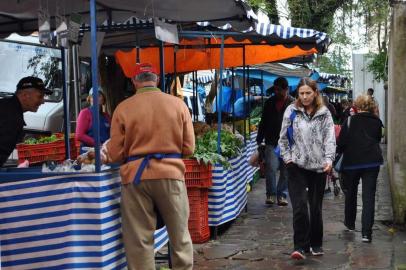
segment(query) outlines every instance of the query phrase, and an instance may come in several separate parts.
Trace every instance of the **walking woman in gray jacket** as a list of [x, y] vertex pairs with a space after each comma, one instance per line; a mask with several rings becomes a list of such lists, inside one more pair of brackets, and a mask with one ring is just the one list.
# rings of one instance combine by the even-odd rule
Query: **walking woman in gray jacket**
[[315, 256], [323, 255], [323, 234], [322, 203], [327, 173], [331, 171], [335, 155], [335, 139], [333, 119], [329, 111], [323, 104], [316, 82], [308, 78], [301, 78], [297, 89], [298, 99], [286, 109], [283, 119], [279, 142], [282, 157], [287, 167], [288, 179], [288, 189], [293, 211], [294, 249], [290, 258], [300, 260], [306, 258], [305, 254], [310, 252]]

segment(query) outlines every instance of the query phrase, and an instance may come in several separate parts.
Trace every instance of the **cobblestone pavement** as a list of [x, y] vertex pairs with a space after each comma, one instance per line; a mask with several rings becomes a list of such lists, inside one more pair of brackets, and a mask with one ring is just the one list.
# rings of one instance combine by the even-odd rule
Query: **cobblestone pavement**
[[[253, 187], [253, 191], [249, 193], [248, 204], [248, 211], [241, 214], [239, 218], [227, 226], [228, 227], [217, 239], [201, 245], [194, 245], [195, 249], [194, 259], [195, 263], [194, 269], [282, 269], [286, 270], [297, 269], [406, 269], [406, 232], [400, 228], [396, 229], [389, 224], [392, 219], [391, 200], [386, 170], [383, 166], [378, 181], [378, 187], [376, 199], [376, 217], [373, 232], [373, 243], [362, 243], [360, 229], [360, 214], [361, 205], [359, 205], [357, 218], [356, 231], [352, 233], [344, 231], [343, 218], [344, 197], [342, 192], [336, 197], [332, 192], [325, 195], [323, 209], [324, 231], [324, 245], [325, 255], [318, 257], [309, 256], [306, 260], [298, 262], [290, 259], [290, 254], [293, 248], [292, 229], [292, 207], [268, 206], [264, 204], [265, 181], [261, 180]], [[360, 193], [357, 204], [361, 203]]]

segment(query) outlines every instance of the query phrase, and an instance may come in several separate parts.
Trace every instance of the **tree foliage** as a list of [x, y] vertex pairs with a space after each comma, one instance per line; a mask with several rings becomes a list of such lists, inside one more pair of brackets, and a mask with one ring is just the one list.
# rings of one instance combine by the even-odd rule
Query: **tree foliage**
[[37, 53], [37, 54], [28, 59], [27, 69], [33, 69], [32, 76], [40, 77], [44, 78], [44, 82], [45, 86], [52, 89], [61, 87], [62, 83], [63, 83], [62, 79], [62, 71], [60, 67], [61, 62], [61, 58], [52, 57], [46, 54]]
[[335, 15], [336, 10], [352, 1], [352, 0], [288, 0], [288, 2], [291, 14], [292, 26], [299, 27], [314, 29], [325, 32], [329, 32], [333, 23], [334, 13]]
[[372, 60], [369, 64], [368, 63], [367, 70], [373, 73], [375, 80], [380, 81], [387, 82], [388, 78], [387, 54], [387, 52], [385, 51], [381, 51], [381, 52], [374, 54], [370, 54], [369, 57], [373, 59]]
[[[385, 80], [387, 47], [388, 41], [388, 32], [389, 4], [387, 0], [287, 0], [288, 2], [291, 15], [292, 26], [314, 29], [328, 33], [331, 38], [333, 43], [330, 47], [328, 54], [319, 58], [318, 64], [321, 70], [326, 72], [339, 73], [344, 75], [346, 68], [350, 62], [351, 54], [345, 52], [354, 49], [367, 46], [372, 49], [373, 53], [369, 56], [373, 59], [367, 69], [373, 72], [377, 80]], [[364, 27], [364, 34], [351, 41], [351, 35], [356, 28]]]
[[276, 24], [280, 23], [279, 22], [279, 18], [277, 9], [276, 0], [248, 0], [249, 4], [255, 9], [253, 10], [258, 10], [259, 8], [263, 9], [270, 19], [271, 23]]

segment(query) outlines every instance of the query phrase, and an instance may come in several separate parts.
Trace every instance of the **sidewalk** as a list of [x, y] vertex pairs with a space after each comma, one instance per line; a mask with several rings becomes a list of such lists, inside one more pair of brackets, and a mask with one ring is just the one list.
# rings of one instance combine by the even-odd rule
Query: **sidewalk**
[[[362, 243], [360, 229], [360, 204], [357, 216], [356, 233], [344, 232], [343, 218], [344, 198], [342, 192], [336, 197], [332, 192], [325, 195], [323, 209], [324, 231], [324, 247], [325, 255], [320, 257], [309, 256], [306, 260], [298, 262], [290, 259], [290, 254], [293, 248], [292, 213], [291, 207], [270, 206], [264, 205], [265, 195], [265, 182], [262, 178], [254, 187], [248, 198], [248, 212], [241, 214], [218, 239], [202, 245], [195, 245], [195, 269], [265, 269], [281, 269], [285, 270], [298, 269], [406, 269], [406, 232], [386, 226], [392, 218], [391, 198], [387, 179], [386, 170], [382, 168], [378, 181], [375, 222], [372, 243]], [[361, 198], [359, 193], [358, 203], [361, 204]]]

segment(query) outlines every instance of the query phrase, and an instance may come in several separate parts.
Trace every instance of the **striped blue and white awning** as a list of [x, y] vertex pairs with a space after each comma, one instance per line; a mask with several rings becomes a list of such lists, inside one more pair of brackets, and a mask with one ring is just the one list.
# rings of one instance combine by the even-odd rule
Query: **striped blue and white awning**
[[327, 34], [316, 30], [310, 29], [290, 27], [278, 25], [267, 23], [257, 23], [256, 26], [256, 32], [261, 35], [265, 36], [269, 36], [274, 35], [282, 39], [291, 39], [295, 37], [305, 39], [314, 38], [317, 44], [318, 44], [324, 41], [328, 38]]
[[217, 22], [202, 22], [198, 23], [199, 26], [206, 27], [210, 26], [215, 27], [221, 30], [228, 31], [232, 30], [237, 31], [251, 35], [251, 37], [255, 37], [255, 34], [259, 34], [261, 36], [266, 40], [273, 39], [279, 39], [282, 41], [289, 41], [290, 44], [295, 42], [300, 43], [305, 41], [308, 42], [314, 41], [317, 47], [320, 52], [324, 52], [331, 41], [326, 33], [311, 29], [300, 28], [277, 25], [270, 23], [269, 19], [259, 16], [260, 19], [255, 23], [255, 27], [251, 27], [244, 29], [236, 29], [234, 25], [226, 24], [220, 24]]
[[199, 74], [197, 78], [198, 83], [205, 84], [210, 82], [214, 80], [214, 75], [203, 75], [199, 76]]
[[321, 72], [319, 73], [321, 78], [324, 79], [328, 80], [331, 79], [349, 79], [345, 76], [340, 74], [335, 74], [329, 73]]

